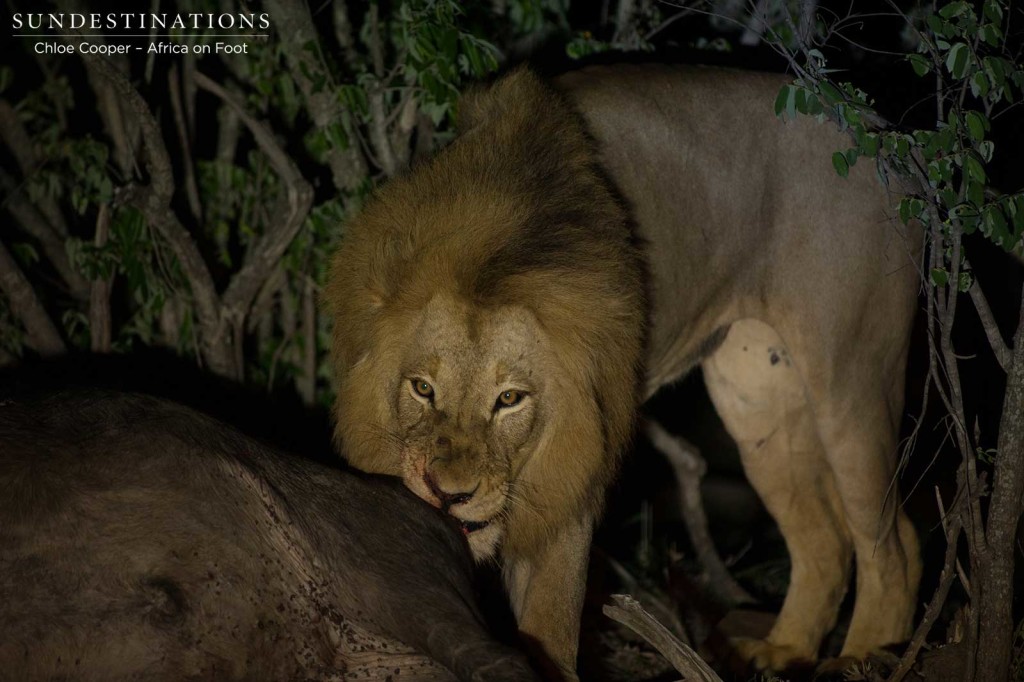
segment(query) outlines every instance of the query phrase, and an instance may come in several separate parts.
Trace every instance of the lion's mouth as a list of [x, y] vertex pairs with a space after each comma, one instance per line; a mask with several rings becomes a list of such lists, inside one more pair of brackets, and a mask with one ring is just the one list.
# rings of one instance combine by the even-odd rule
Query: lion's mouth
[[463, 534], [467, 536], [476, 531], [483, 529], [489, 525], [489, 521], [465, 521], [455, 517], [459, 523]]

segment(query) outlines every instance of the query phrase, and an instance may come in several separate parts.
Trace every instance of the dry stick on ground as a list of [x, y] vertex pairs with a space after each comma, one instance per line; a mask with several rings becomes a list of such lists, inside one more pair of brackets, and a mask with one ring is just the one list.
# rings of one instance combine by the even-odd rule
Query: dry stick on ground
[[743, 602], [754, 602], [752, 598], [732, 577], [716, 550], [709, 532], [700, 489], [701, 480], [706, 470], [706, 464], [695, 447], [683, 439], [672, 435], [659, 424], [649, 419], [645, 419], [642, 428], [654, 447], [666, 456], [675, 471], [682, 501], [682, 514], [692, 543], [707, 580], [707, 585], [716, 596], [726, 599], [732, 605]]
[[[343, 108], [337, 97], [333, 84], [317, 90], [309, 74], [329, 74], [328, 70], [320, 52], [318, 36], [306, 4], [297, 0], [267, 0], [266, 9], [275, 19], [275, 28], [281, 37], [280, 46], [284, 53], [290, 74], [299, 87], [311, 118], [321, 132], [327, 133], [332, 126], [343, 126], [342, 112]], [[357, 144], [351, 144], [345, 149], [333, 146], [329, 149], [326, 156], [331, 169], [335, 187], [340, 190], [356, 190], [367, 175], [367, 164]], [[347, 129], [350, 139], [354, 139], [353, 131]], [[311, 44], [316, 49], [310, 50]]]
[[[91, 348], [92, 352], [106, 353], [111, 350], [112, 333], [110, 299], [113, 275], [104, 276], [100, 272], [91, 284], [89, 307], [89, 325]], [[98, 249], [102, 249], [108, 243], [110, 220], [110, 206], [105, 203], [99, 206], [94, 239], [94, 246]]]
[[628, 595], [611, 595], [612, 603], [603, 606], [603, 613], [612, 619], [630, 628], [642, 637], [660, 652], [688, 682], [721, 682], [721, 680], [707, 664], [690, 648], [674, 637], [669, 630], [643, 609], [635, 599]]
[[660, 618], [660, 622], [668, 622], [667, 628], [687, 646], [692, 646], [692, 641], [683, 623], [678, 614], [678, 604], [673, 600], [657, 594], [643, 587], [638, 579], [623, 565], [618, 561], [597, 549], [593, 551], [604, 560], [621, 582], [623, 589], [628, 591], [641, 605], [645, 604], [653, 611], [658, 614], [655, 618]]
[[13, 257], [0, 241], [0, 290], [7, 298], [9, 307], [15, 317], [21, 321], [26, 331], [26, 342], [29, 348], [43, 356], [51, 356], [63, 354], [66, 349], [58, 331]]

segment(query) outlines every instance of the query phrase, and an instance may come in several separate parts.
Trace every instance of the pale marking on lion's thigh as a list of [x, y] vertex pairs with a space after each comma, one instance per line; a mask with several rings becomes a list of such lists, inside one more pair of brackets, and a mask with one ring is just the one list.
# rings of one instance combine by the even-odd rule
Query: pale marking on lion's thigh
[[777, 432], [785, 415], [805, 408], [807, 404], [804, 384], [783, 341], [771, 326], [754, 319], [743, 319], [732, 324], [723, 343], [705, 362], [705, 377], [709, 390], [715, 393], [717, 409], [735, 416], [729, 431], [734, 439], [758, 447]]

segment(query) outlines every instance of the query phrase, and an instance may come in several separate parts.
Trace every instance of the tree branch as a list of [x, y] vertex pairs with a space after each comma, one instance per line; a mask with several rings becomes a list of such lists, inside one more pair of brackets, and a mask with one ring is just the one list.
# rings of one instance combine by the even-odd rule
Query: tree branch
[[0, 241], [0, 289], [8, 299], [9, 306], [14, 316], [22, 322], [26, 331], [26, 343], [30, 348], [44, 357], [59, 355], [67, 351], [58, 331], [13, 257]]
[[[30, 178], [36, 171], [39, 164], [32, 146], [32, 142], [13, 109], [5, 100], [0, 100], [0, 136], [11, 151], [24, 178]], [[67, 225], [63, 215], [56, 201], [52, 197], [47, 197], [35, 208], [45, 216], [47, 222], [60, 238], [66, 238], [69, 234]]]
[[[321, 55], [318, 37], [306, 4], [295, 0], [267, 0], [266, 9], [275, 19], [277, 29], [281, 37], [280, 45], [285, 57], [293, 80], [298, 84], [313, 122], [320, 131], [327, 134], [332, 126], [343, 126], [342, 109], [333, 87], [315, 88], [308, 74], [327, 74], [328, 70]], [[367, 173], [366, 162], [356, 144], [350, 143], [345, 149], [331, 145], [327, 153], [328, 164], [332, 171], [334, 186], [340, 190], [353, 191], [362, 183]], [[345, 130], [351, 140], [355, 138], [353, 130]]]
[[639, 602], [628, 595], [612, 595], [612, 604], [603, 605], [603, 613], [612, 619], [632, 629], [658, 650], [687, 680], [694, 680], [698, 682], [721, 682], [721, 678], [691, 649], [677, 639], [659, 622], [643, 609]]
[[968, 292], [977, 312], [989, 344], [1000, 366], [1004, 372], [1008, 372], [1011, 358], [1011, 350], [1006, 344], [992, 313], [986, 297], [981, 290], [979, 281], [975, 278]]
[[67, 285], [72, 297], [80, 301], [87, 300], [89, 293], [89, 283], [74, 267], [69, 259], [65, 245], [65, 237], [60, 236], [46, 218], [24, 195], [13, 179], [0, 169], [0, 187], [5, 195], [4, 206], [25, 233], [29, 235], [37, 241], [44, 255]]
[[175, 126], [182, 154], [182, 160], [185, 177], [185, 187], [188, 204], [194, 218], [197, 222], [202, 220], [203, 215], [194, 166], [189, 132], [184, 105], [182, 101], [181, 86], [177, 66], [173, 64], [168, 72], [167, 76]]
[[195, 77], [197, 85], [218, 97], [234, 110], [240, 119], [251, 131], [261, 151], [265, 154], [281, 180], [284, 194], [268, 223], [267, 229], [246, 256], [243, 266], [232, 278], [223, 296], [223, 307], [226, 314], [235, 317], [244, 317], [263, 283], [271, 276], [277, 264], [301, 227], [312, 205], [313, 191], [293, 161], [278, 143], [269, 127], [252, 117], [235, 97], [212, 79], [197, 71]]
[[221, 306], [211, 274], [195, 242], [169, 207], [175, 188], [172, 168], [160, 127], [145, 101], [128, 80], [102, 57], [83, 53], [81, 57], [109, 80], [136, 119], [143, 133], [146, 168], [150, 177], [149, 187], [134, 194], [133, 202], [145, 216], [149, 224], [165, 239], [177, 258], [191, 288], [199, 322], [202, 356], [214, 372], [226, 376], [234, 376], [234, 364], [230, 348], [230, 338], [221, 322]]
[[1008, 674], [1011, 659], [1013, 624], [1012, 612], [1015, 538], [1024, 507], [1024, 289], [1023, 287], [1011, 361], [1007, 369], [1007, 383], [1000, 423], [992, 491], [986, 529], [986, 556], [977, 582], [983, 586], [980, 602], [976, 606], [980, 616], [980, 630], [977, 680], [998, 680]]
[[696, 448], [686, 441], [671, 434], [655, 421], [645, 418], [642, 429], [654, 447], [665, 455], [674, 469], [682, 500], [682, 510], [683, 518], [708, 585], [713, 593], [730, 604], [755, 601], [732, 577], [718, 553], [711, 538], [705, 513], [700, 488], [701, 480], [707, 467]]
[[[113, 276], [105, 277], [101, 274], [91, 283], [89, 307], [89, 324], [91, 347], [92, 352], [106, 353], [111, 350], [112, 329], [110, 305], [110, 298]], [[101, 204], [98, 213], [95, 231], [94, 244], [97, 249], [103, 248], [108, 241], [110, 217], [110, 207], [106, 204]]]

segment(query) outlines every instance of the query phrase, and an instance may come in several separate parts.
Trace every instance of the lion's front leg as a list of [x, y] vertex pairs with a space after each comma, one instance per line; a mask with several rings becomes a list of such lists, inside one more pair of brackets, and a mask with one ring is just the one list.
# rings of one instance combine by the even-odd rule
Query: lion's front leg
[[577, 681], [576, 668], [581, 614], [586, 588], [586, 578], [593, 524], [593, 519], [586, 517], [566, 524], [540, 549], [527, 554], [506, 556], [504, 560], [504, 577], [520, 632], [533, 657], [547, 679], [571, 682]]

